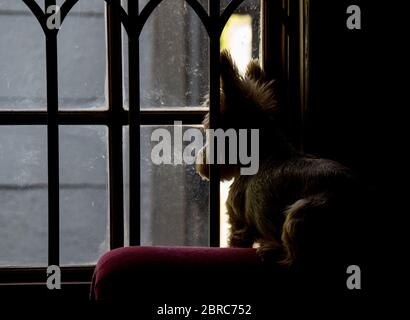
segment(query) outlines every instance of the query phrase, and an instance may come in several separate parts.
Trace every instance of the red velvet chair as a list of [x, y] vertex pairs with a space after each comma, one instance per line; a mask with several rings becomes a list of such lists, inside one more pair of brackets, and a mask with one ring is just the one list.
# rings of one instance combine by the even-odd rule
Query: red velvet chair
[[236, 248], [172, 247], [126, 247], [110, 251], [100, 258], [95, 269], [90, 296], [92, 300], [110, 300], [159, 301], [169, 302], [173, 300], [182, 301], [202, 302], [221, 299], [225, 300], [238, 298], [249, 302], [256, 299], [259, 294], [269, 281], [274, 281], [277, 289], [280, 285], [284, 271], [276, 265], [262, 263], [256, 254], [256, 249]]
[[236, 304], [251, 305], [254, 311], [260, 314], [271, 313], [273, 309], [278, 310], [292, 301], [296, 304], [297, 299], [303, 302], [319, 293], [321, 302], [323, 297], [330, 298], [332, 293], [346, 292], [345, 270], [332, 271], [325, 275], [326, 268], [320, 264], [309, 270], [292, 270], [284, 268], [273, 262], [262, 262], [256, 254], [256, 249], [236, 248], [172, 247], [127, 247], [109, 251], [99, 259], [94, 272], [90, 296], [91, 300], [128, 302], [126, 305], [141, 311], [144, 307], [148, 316], [153, 308], [162, 305], [195, 305], [200, 306], [204, 304]]

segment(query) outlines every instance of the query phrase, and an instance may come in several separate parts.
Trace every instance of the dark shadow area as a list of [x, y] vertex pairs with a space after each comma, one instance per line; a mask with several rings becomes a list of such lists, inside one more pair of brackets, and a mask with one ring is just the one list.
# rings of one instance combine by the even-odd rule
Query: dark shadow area
[[405, 45], [406, 33], [403, 3], [398, 1], [381, 2], [369, 1], [354, 1], [360, 6], [362, 15], [362, 30], [347, 30], [346, 25], [346, 9], [352, 1], [336, 1], [328, 2], [311, 0], [310, 32], [310, 95], [309, 112], [305, 115], [306, 123], [304, 139], [306, 152], [337, 160], [355, 170], [364, 185], [363, 196], [367, 201], [361, 238], [365, 243], [363, 260], [365, 279], [364, 287], [368, 292], [384, 291], [385, 286], [400, 282], [400, 278], [394, 281], [393, 277], [399, 277], [400, 262], [404, 257], [398, 246], [404, 245], [404, 239], [398, 239], [402, 234], [397, 225], [403, 218], [406, 198], [404, 194], [408, 169], [405, 163], [407, 131], [404, 123], [407, 97], [406, 80], [408, 76], [405, 66], [407, 62]]

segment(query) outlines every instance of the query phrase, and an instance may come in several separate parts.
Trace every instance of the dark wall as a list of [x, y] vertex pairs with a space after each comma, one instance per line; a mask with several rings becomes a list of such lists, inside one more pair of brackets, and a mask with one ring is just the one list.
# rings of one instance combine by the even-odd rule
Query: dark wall
[[[310, 41], [310, 102], [304, 139], [306, 151], [337, 160], [353, 168], [361, 178], [368, 190], [370, 214], [367, 221], [370, 231], [363, 236], [369, 238], [368, 250], [374, 259], [373, 264], [381, 273], [373, 270], [374, 281], [395, 282], [381, 275], [390, 267], [396, 272], [404, 251], [395, 252], [402, 241], [395, 236], [401, 235], [399, 226], [407, 214], [404, 204], [406, 200], [406, 176], [408, 164], [404, 160], [408, 143], [408, 137], [405, 111], [408, 107], [408, 69], [405, 65], [409, 56], [405, 47], [409, 37], [409, 26], [403, 16], [406, 12], [404, 1], [370, 1], [344, 0], [330, 1], [311, 0]], [[346, 27], [347, 7], [353, 4], [359, 5], [362, 13], [362, 30], [350, 30]]]

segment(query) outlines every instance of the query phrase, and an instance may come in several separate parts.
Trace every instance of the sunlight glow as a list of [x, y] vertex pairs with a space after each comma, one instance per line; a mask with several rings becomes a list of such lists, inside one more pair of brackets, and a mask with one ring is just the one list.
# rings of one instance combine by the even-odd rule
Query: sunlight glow
[[[252, 17], [249, 15], [233, 14], [226, 25], [221, 37], [221, 50], [225, 49], [229, 50], [240, 72], [244, 73], [248, 64], [252, 57]], [[229, 188], [233, 181], [234, 180], [222, 182], [220, 184], [220, 247], [227, 247], [228, 243], [229, 227], [227, 213], [225, 203], [229, 192]]]

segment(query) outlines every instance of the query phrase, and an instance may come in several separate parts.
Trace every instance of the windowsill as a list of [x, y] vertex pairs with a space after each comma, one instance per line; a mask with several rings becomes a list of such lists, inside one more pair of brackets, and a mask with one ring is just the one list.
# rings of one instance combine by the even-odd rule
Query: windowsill
[[[45, 284], [47, 279], [46, 267], [0, 267], [0, 287], [4, 285], [12, 285], [35, 284]], [[62, 283], [91, 283], [92, 275], [94, 271], [95, 265], [85, 265], [81, 266], [61, 266]]]

